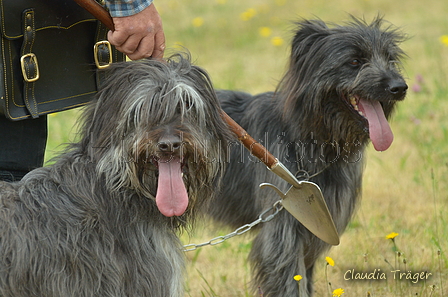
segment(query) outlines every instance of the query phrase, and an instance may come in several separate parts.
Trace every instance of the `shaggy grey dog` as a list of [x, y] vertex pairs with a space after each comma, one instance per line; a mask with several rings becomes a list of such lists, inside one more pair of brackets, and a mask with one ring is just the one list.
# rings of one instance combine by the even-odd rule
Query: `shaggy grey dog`
[[[292, 43], [289, 68], [275, 93], [265, 93], [254, 96], [242, 92], [222, 91], [218, 93], [223, 109], [252, 136], [263, 144], [292, 172], [296, 172], [302, 178], [308, 177], [321, 188], [340, 235], [344, 231], [354, 211], [361, 194], [364, 149], [371, 140], [376, 150], [383, 151], [390, 146], [393, 136], [387, 121], [391, 114], [397, 101], [404, 99], [407, 86], [399, 71], [400, 61], [404, 54], [398, 46], [405, 36], [390, 26], [384, 28], [384, 20], [377, 18], [370, 24], [355, 18], [349, 24], [328, 26], [320, 20], [306, 20], [299, 22]], [[289, 212], [283, 211], [272, 221], [263, 225], [255, 239], [250, 255], [254, 270], [253, 286], [259, 288], [265, 297], [286, 297], [299, 296], [297, 283], [292, 277], [297, 274], [304, 276], [300, 288], [300, 297], [312, 295], [313, 269], [316, 260], [329, 246], [309, 232]], [[234, 227], [238, 227], [256, 220], [259, 214], [279, 199], [273, 191], [258, 188], [261, 182], [271, 182], [286, 191], [290, 186], [266, 169], [264, 165], [235, 143], [232, 147], [231, 160], [224, 177], [224, 190], [210, 205], [209, 212], [215, 220]]]
[[176, 231], [193, 219], [197, 208], [212, 197], [221, 175], [223, 163], [218, 160], [224, 153], [229, 131], [221, 116], [219, 104], [207, 74], [201, 69], [190, 64], [189, 59], [179, 55], [165, 61], [148, 60], [141, 62], [130, 62], [113, 65], [107, 74], [108, 78], [94, 102], [85, 111], [80, 141], [71, 145], [57, 160], [54, 165], [34, 170], [17, 183], [0, 183], [0, 297], [60, 296], [150, 296], [154, 297], [183, 296], [184, 255]]

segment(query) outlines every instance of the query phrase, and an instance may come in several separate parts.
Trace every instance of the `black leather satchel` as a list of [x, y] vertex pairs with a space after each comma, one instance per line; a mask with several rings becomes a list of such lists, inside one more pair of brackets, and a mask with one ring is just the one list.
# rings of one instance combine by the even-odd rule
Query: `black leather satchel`
[[102, 74], [96, 69], [107, 67], [110, 63], [125, 60], [125, 56], [116, 50], [106, 41], [108, 29], [90, 14], [71, 0], [0, 0], [1, 14], [0, 92], [0, 113], [12, 120], [21, 120], [85, 105], [96, 92], [100, 82]]

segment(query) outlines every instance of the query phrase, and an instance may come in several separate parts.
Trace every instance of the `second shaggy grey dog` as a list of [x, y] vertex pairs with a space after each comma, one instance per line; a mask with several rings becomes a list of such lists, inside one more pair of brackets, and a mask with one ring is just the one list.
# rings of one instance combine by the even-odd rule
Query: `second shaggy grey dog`
[[[354, 211], [361, 194], [364, 151], [370, 140], [378, 151], [386, 150], [392, 142], [393, 136], [387, 120], [391, 115], [396, 103], [405, 97], [407, 86], [400, 72], [400, 63], [403, 53], [399, 46], [403, 38], [402, 34], [386, 24], [380, 17], [368, 24], [362, 20], [356, 19], [346, 25], [329, 26], [320, 20], [306, 20], [299, 22], [292, 43], [289, 67], [276, 92], [264, 93], [253, 96], [243, 92], [223, 91], [218, 93], [223, 109], [253, 137], [267, 147], [290, 171], [319, 185], [340, 234], [344, 231]], [[253, 244], [250, 257], [254, 270], [254, 288], [260, 288], [264, 297], [309, 297], [313, 291], [313, 271], [316, 260], [329, 246], [311, 233], [287, 212], [283, 211], [272, 221], [262, 226]], [[232, 147], [231, 160], [224, 177], [225, 186], [208, 211], [216, 221], [236, 227], [253, 222], [263, 210], [268, 209], [279, 197], [271, 191], [259, 188], [259, 184], [265, 182], [273, 183], [285, 191], [290, 187], [282, 180], [266, 170], [265, 166], [235, 143]], [[297, 283], [292, 277], [297, 274], [303, 275], [299, 293]]]

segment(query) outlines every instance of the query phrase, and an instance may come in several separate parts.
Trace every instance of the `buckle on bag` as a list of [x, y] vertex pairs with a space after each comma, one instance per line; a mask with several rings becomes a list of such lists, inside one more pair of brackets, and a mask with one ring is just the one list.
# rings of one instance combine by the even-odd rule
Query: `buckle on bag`
[[[112, 49], [111, 44], [107, 41], [98, 41], [94, 46], [94, 57], [95, 63], [98, 69], [104, 69], [108, 67], [112, 64], [113, 61], [112, 56]], [[104, 54], [108, 56], [108, 60], [107, 62], [103, 61]]]
[[[23, 55], [20, 60], [22, 73], [24, 80], [29, 83], [34, 82], [38, 80], [40, 76], [39, 72], [38, 61], [36, 55], [33, 53], [29, 53], [24, 55]], [[35, 73], [34, 74], [34, 76], [30, 77], [27, 75]]]

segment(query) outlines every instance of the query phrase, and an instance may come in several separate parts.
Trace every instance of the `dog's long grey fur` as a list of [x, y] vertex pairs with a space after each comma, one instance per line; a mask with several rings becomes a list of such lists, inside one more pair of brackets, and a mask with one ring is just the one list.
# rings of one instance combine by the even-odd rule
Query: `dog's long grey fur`
[[[184, 257], [180, 242], [176, 235], [179, 226], [186, 226], [194, 217], [196, 208], [212, 197], [224, 164], [213, 160], [223, 155], [229, 131], [221, 116], [218, 102], [207, 74], [201, 69], [190, 64], [189, 59], [179, 55], [165, 62], [152, 60], [122, 63], [113, 66], [108, 72], [108, 79], [94, 102], [85, 111], [80, 141], [71, 145], [57, 160], [54, 165], [34, 170], [17, 183], [0, 183], [0, 297], [56, 296], [102, 296], [150, 296], [154, 297], [183, 296], [183, 283]], [[167, 155], [180, 158], [182, 162], [183, 179], [189, 195], [188, 207], [181, 216], [163, 216], [156, 205], [157, 177], [161, 159]]]
[[[379, 17], [369, 24], [354, 18], [349, 24], [328, 26], [320, 20], [306, 20], [299, 22], [292, 43], [289, 68], [275, 93], [266, 93], [253, 96], [242, 92], [222, 91], [218, 93], [223, 109], [251, 135], [260, 142], [293, 172], [311, 176], [311, 180], [320, 186], [338, 230], [342, 234], [354, 211], [361, 194], [364, 150], [369, 141], [369, 122], [354, 108], [361, 109], [361, 104], [382, 107], [386, 118], [390, 117], [396, 102], [404, 98], [407, 86], [399, 71], [400, 61], [404, 54], [398, 46], [405, 36], [391, 26], [384, 28], [385, 22]], [[260, 289], [264, 297], [307, 296], [312, 295], [312, 277], [315, 261], [329, 246], [312, 234], [287, 212], [283, 210], [274, 220], [261, 226], [249, 256], [254, 268], [253, 286]], [[210, 215], [219, 222], [237, 227], [255, 220], [259, 214], [279, 199], [273, 191], [258, 188], [261, 182], [271, 182], [286, 191], [290, 186], [270, 172], [236, 143], [233, 147], [230, 164], [225, 175], [223, 192], [211, 205]], [[386, 149], [392, 139], [384, 131], [374, 145], [379, 149]], [[297, 283], [292, 277], [297, 274], [303, 275], [299, 294]]]

